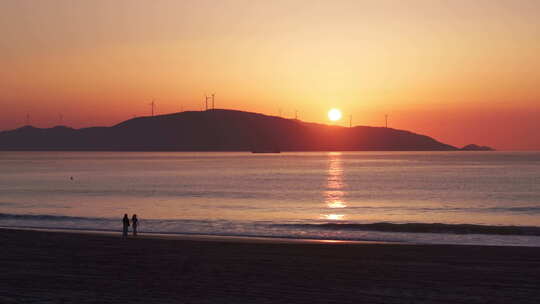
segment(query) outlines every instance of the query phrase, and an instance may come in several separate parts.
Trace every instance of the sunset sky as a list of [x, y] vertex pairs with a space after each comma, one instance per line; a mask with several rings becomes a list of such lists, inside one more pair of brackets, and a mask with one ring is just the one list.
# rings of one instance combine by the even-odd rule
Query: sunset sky
[[446, 143], [458, 146], [474, 143], [510, 150], [540, 150], [540, 1], [511, 0], [423, 1], [300, 1], [258, 0], [134, 1], [1, 0], [0, 8], [0, 131], [23, 126], [29, 112], [31, 125], [42, 127], [58, 125], [62, 114], [63, 124], [74, 127], [114, 124], [132, 117], [150, 114], [150, 102], [155, 98], [157, 114], [202, 109], [205, 94], [216, 93], [216, 107], [249, 111], [293, 117], [296, 109], [301, 120], [328, 123], [327, 110], [338, 107], [343, 113], [342, 125], [347, 125], [350, 114], [355, 125], [384, 126], [384, 115], [389, 113], [389, 126], [428, 135]]

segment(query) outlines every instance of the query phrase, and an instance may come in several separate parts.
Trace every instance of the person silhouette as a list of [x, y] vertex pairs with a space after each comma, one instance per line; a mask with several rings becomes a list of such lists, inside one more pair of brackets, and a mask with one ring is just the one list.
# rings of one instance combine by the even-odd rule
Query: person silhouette
[[127, 238], [128, 234], [128, 227], [130, 226], [130, 222], [128, 217], [127, 214], [125, 214], [122, 221], [123, 223], [123, 238]]
[[133, 214], [132, 218], [131, 222], [132, 221], [133, 236], [137, 236], [138, 219], [136, 214]]

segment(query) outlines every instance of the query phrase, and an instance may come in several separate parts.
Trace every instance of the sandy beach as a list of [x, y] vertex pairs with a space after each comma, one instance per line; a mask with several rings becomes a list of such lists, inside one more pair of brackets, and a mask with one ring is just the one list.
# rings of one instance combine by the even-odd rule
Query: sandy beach
[[231, 239], [213, 239], [192, 237], [188, 239], [145, 237], [123, 240], [117, 235], [0, 229], [1, 250], [0, 269], [0, 302], [5, 303], [536, 303], [540, 297], [540, 248], [515, 247], [406, 245], [390, 244], [361, 244], [302, 242], [258, 241]]

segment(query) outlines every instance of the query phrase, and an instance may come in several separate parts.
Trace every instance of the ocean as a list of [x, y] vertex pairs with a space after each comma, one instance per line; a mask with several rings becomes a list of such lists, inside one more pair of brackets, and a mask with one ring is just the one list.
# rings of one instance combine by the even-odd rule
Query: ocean
[[0, 226], [111, 231], [120, 231], [123, 213], [139, 216], [139, 231], [149, 233], [222, 235], [332, 240], [378, 241], [423, 244], [458, 244], [540, 246], [540, 152], [307, 152], [271, 154], [255, 154], [243, 152], [0, 152]]

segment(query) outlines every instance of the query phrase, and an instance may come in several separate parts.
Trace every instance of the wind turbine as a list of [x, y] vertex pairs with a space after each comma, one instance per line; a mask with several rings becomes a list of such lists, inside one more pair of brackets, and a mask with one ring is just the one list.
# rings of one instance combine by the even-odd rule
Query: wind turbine
[[153, 99], [152, 101], [149, 105], [151, 106], [151, 116], [154, 116], [154, 112], [155, 102]]

